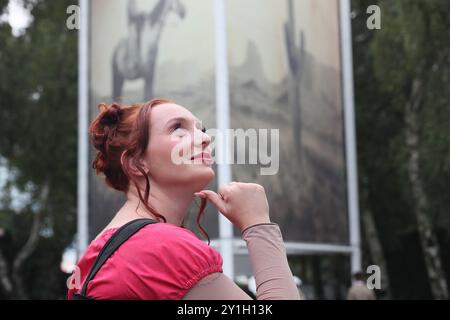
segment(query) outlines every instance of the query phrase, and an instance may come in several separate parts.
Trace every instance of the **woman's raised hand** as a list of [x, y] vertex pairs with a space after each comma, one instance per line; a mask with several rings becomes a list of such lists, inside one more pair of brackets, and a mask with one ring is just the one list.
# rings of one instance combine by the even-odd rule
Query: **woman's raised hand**
[[229, 220], [242, 231], [246, 228], [252, 225], [262, 223], [270, 223], [269, 211], [269, 207], [264, 188], [261, 185], [253, 183], [231, 182], [230, 183], [221, 185], [217, 193], [211, 190], [203, 190], [195, 193], [195, 195], [207, 199]]

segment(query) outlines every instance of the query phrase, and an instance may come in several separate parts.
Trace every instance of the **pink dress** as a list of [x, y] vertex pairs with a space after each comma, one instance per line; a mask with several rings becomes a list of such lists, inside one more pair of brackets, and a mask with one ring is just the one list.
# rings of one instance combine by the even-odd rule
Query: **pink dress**
[[[182, 298], [194, 284], [211, 273], [222, 272], [222, 258], [216, 250], [203, 242], [191, 231], [168, 223], [158, 223], [145, 226], [118, 248], [105, 263], [88, 285], [86, 296], [95, 299], [125, 299], [160, 300], [177, 300]], [[78, 263], [80, 274], [81, 286], [82, 286], [98, 254], [105, 243], [118, 228], [112, 228], [105, 231], [89, 245], [85, 253]], [[72, 293], [79, 292], [82, 288], [68, 289], [68, 298], [71, 299]]]

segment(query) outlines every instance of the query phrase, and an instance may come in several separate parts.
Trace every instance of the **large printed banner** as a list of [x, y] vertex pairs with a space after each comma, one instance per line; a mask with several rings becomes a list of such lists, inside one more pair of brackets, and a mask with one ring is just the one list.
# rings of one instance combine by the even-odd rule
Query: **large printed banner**
[[285, 240], [289, 241], [340, 244], [348, 244], [348, 230], [343, 113], [341, 73], [339, 17], [339, 3], [335, 0], [227, 0], [228, 34], [228, 51], [230, 74], [231, 127], [236, 128], [266, 128], [279, 129], [279, 168], [276, 175], [260, 175], [260, 165], [232, 165], [233, 179], [246, 182], [257, 182], [265, 186], [273, 220], [281, 225]]
[[[272, 220], [280, 224], [285, 241], [336, 244], [348, 244], [348, 230], [341, 75], [338, 0], [226, 0], [231, 129], [269, 129], [279, 129], [279, 146], [269, 145], [270, 163], [230, 164], [233, 181], [254, 182], [264, 185], [269, 202]], [[215, 61], [214, 0], [91, 0], [90, 5], [90, 50], [89, 63], [90, 85], [90, 122], [98, 114], [97, 105], [102, 102], [120, 101], [124, 103], [143, 102], [154, 97], [167, 97], [186, 107], [200, 119], [207, 128], [216, 128], [215, 91]], [[123, 195], [106, 187], [102, 176], [97, 177], [91, 169], [89, 180], [89, 235], [91, 240], [103, 229], [126, 199]], [[209, 204], [202, 224], [212, 239], [219, 237], [217, 210]], [[197, 207], [192, 205], [187, 226], [196, 233], [195, 222]], [[260, 169], [271, 166], [269, 174], [262, 175]], [[207, 188], [217, 190], [217, 181], [213, 181]], [[90, 164], [96, 155], [91, 148]], [[235, 229], [235, 236], [240, 239], [240, 233]]]

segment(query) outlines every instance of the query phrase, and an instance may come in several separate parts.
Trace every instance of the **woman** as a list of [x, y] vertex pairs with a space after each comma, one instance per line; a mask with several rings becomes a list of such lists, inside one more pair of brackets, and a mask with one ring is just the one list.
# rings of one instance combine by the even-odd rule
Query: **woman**
[[[191, 112], [169, 100], [155, 99], [144, 104], [125, 107], [114, 103], [110, 106], [100, 104], [101, 111], [89, 128], [94, 146], [98, 151], [93, 167], [97, 173], [103, 172], [109, 186], [126, 194], [127, 200], [107, 226], [89, 246], [78, 264], [82, 284], [102, 247], [117, 229], [130, 221], [141, 218], [149, 218], [160, 222], [143, 227], [117, 249], [88, 284], [87, 297], [96, 299], [252, 299], [222, 272], [222, 258], [216, 250], [196, 237], [193, 233], [182, 226], [192, 200], [197, 196], [202, 200], [197, 218], [198, 223], [208, 200], [241, 231], [248, 248], [252, 269], [257, 283], [257, 299], [299, 299], [299, 294], [289, 268], [281, 233], [278, 225], [270, 221], [268, 204], [263, 187], [257, 184], [232, 182], [219, 187], [218, 193], [202, 189], [213, 179], [215, 174], [211, 167], [210, 138]], [[187, 161], [183, 163], [175, 161], [173, 150], [183, 150], [177, 154]], [[78, 288], [69, 290], [68, 296], [80, 292]]]

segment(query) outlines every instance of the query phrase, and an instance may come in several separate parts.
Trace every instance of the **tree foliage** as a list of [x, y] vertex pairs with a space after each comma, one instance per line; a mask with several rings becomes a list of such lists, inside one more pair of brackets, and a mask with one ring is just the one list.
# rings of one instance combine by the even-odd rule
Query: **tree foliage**
[[[424, 83], [423, 90], [424, 98], [418, 110], [419, 123], [420, 174], [429, 203], [427, 214], [440, 241], [442, 258], [448, 282], [450, 270], [450, 258], [447, 252], [450, 244], [449, 186], [450, 146], [450, 107], [449, 73], [450, 67], [450, 2], [443, 0], [422, 1], [418, 0], [378, 1], [352, 0], [353, 18], [353, 44], [358, 147], [358, 158], [360, 185], [368, 194], [369, 200], [367, 204], [374, 216], [386, 256], [393, 296], [399, 298], [432, 298], [425, 269], [423, 255], [420, 247], [417, 222], [413, 208], [415, 204], [407, 172], [408, 151], [405, 145], [405, 105], [411, 97], [413, 79], [418, 78]], [[367, 30], [366, 25], [366, 7], [375, 3], [381, 7], [381, 30]]]
[[[13, 36], [8, 22], [0, 25], [0, 154], [10, 172], [15, 172], [1, 192], [2, 196], [0, 210], [0, 227], [5, 230], [4, 236], [0, 238], [0, 249], [6, 259], [8, 268], [7, 273], [11, 276], [14, 260], [29, 237], [33, 221], [37, 214], [41, 215], [38, 240], [35, 248], [20, 269], [24, 292], [20, 292], [15, 282], [13, 292], [8, 294], [0, 284], [0, 297], [9, 298], [63, 298], [65, 293], [65, 274], [60, 271], [60, 264], [63, 251], [73, 240], [75, 230], [77, 159], [77, 33], [66, 28], [66, 7], [77, 2], [71, 1], [39, 1], [23, 2], [30, 8], [34, 20], [21, 36]], [[17, 209], [12, 207], [10, 192], [13, 188], [30, 195], [23, 208]], [[8, 1], [2, 0], [0, 4], [0, 13], [5, 10]], [[48, 191], [46, 195], [41, 196], [44, 189]]]

